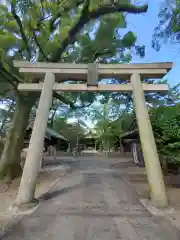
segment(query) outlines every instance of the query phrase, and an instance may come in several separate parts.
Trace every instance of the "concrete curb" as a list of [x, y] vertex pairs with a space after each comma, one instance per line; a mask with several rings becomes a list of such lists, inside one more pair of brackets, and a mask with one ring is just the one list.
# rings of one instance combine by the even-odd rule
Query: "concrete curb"
[[[158, 217], [163, 217], [172, 224], [175, 228], [180, 230], [180, 228], [179, 224], [175, 224], [177, 223], [173, 221], [173, 217], [176, 215], [177, 211], [171, 206], [164, 208], [158, 208], [152, 204], [152, 202], [148, 199], [144, 199], [140, 197], [141, 195], [140, 191], [139, 191], [124, 177], [122, 177], [122, 178], [128, 186], [129, 186], [135, 191], [139, 198], [140, 202], [141, 205], [146, 209], [154, 216]], [[180, 211], [179, 212], [180, 214]]]
[[131, 184], [130, 181], [127, 180], [127, 178], [123, 177], [122, 178], [129, 187], [135, 191], [139, 198], [141, 205], [147, 209], [152, 215], [159, 216], [167, 216], [165, 215], [169, 214], [167, 215], [174, 214], [174, 208], [170, 206], [162, 208], [159, 208], [154, 205], [153, 204], [150, 200], [151, 199], [147, 199], [141, 198], [141, 192], [136, 189], [136, 187]]
[[150, 200], [146, 199], [140, 199], [141, 204], [153, 215], [158, 216], [163, 216], [167, 218], [168, 216], [173, 214], [175, 213], [174, 208], [170, 207], [167, 207], [159, 208], [154, 205], [153, 204]]
[[132, 189], [133, 189], [133, 192], [134, 190], [139, 197], [141, 196], [140, 190], [139, 192], [130, 182], [126, 177], [122, 176], [121, 177], [128, 186]]

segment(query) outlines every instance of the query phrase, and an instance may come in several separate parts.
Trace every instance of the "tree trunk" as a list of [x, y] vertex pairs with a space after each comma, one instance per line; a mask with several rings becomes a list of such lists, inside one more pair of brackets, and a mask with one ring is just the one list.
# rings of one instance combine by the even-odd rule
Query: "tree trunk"
[[5, 143], [4, 147], [0, 161], [0, 173], [2, 178], [6, 177], [9, 182], [14, 178], [18, 176], [22, 173], [22, 169], [20, 165], [21, 157], [21, 152], [23, 145], [25, 132], [27, 125], [29, 116], [33, 103], [32, 98], [28, 97], [18, 96], [16, 102], [15, 112], [13, 118], [12, 123], [9, 128], [7, 134]]
[[123, 155], [124, 153], [124, 147], [122, 143], [122, 140], [120, 138], [120, 151]]
[[12, 103], [11, 103], [6, 116], [3, 121], [0, 129], [0, 133], [3, 132], [4, 127], [8, 119], [10, 113], [13, 108], [14, 104], [14, 100], [13, 99]]
[[167, 159], [163, 157], [162, 157], [161, 161], [163, 173], [164, 175], [168, 175], [168, 168]]
[[54, 120], [56, 115], [57, 109], [55, 109], [51, 117], [50, 122], [50, 124], [53, 128]]

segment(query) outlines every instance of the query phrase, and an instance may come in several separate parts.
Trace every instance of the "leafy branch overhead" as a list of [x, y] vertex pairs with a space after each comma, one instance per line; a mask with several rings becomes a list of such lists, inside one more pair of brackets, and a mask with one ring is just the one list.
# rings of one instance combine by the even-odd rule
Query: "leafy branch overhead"
[[69, 28], [67, 35], [61, 43], [61, 46], [59, 47], [54, 55], [50, 60], [53, 62], [57, 62], [68, 45], [74, 43], [76, 34], [83, 28], [85, 24], [86, 24], [91, 20], [99, 19], [98, 18], [107, 14], [110, 14], [120, 12], [139, 13], [146, 12], [148, 7], [145, 5], [141, 7], [138, 6], [138, 7], [131, 4], [130, 3], [122, 4], [117, 3], [113, 5], [111, 4], [105, 4], [101, 7], [97, 7], [97, 9], [90, 11], [89, 12], [90, 0], [85, 0], [87, 1], [84, 1], [83, 7], [80, 13], [80, 16], [74, 24], [71, 25], [73, 26]]
[[[106, 1], [82, 0], [44, 1], [32, 1], [28, 0], [20, 1], [9, 0], [4, 4], [0, 4], [0, 13], [1, 17], [0, 28], [0, 53], [1, 73], [6, 80], [15, 88], [18, 82], [30, 81], [22, 75], [20, 76], [16, 70], [11, 65], [11, 68], [3, 68], [7, 65], [6, 56], [11, 60], [26, 60], [31, 61], [68, 62], [89, 62], [96, 61], [105, 62], [109, 59], [114, 62], [116, 56], [116, 61], [131, 61], [131, 54], [124, 53], [126, 49], [130, 49], [134, 47], [137, 53], [143, 56], [143, 52], [141, 46], [135, 46], [136, 38], [135, 33], [129, 32], [124, 36], [120, 36], [119, 29], [126, 27], [126, 22], [124, 12], [136, 14], [147, 11], [147, 5], [137, 6], [130, 3], [130, 1]], [[76, 106], [69, 99], [56, 93], [55, 96], [63, 101], [68, 102], [70, 106]], [[87, 107], [92, 101], [92, 95], [89, 93], [90, 101], [85, 102]], [[81, 98], [73, 93], [77, 100]], [[93, 39], [91, 35], [94, 31], [95, 38]], [[106, 40], [103, 36], [106, 35]]]
[[171, 0], [167, 2], [165, 1], [164, 1], [162, 6], [158, 15], [159, 20], [159, 24], [158, 25], [154, 30], [154, 32], [152, 40], [152, 47], [159, 51], [162, 45], [168, 41], [171, 40], [172, 43], [180, 43], [180, 0]]

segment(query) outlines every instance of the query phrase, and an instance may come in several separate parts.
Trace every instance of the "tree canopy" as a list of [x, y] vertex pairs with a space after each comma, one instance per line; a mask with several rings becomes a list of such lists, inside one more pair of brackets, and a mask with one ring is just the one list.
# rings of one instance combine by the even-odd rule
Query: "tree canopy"
[[[48, 0], [44, 1], [22, 0], [20, 1], [10, 0], [0, 4], [0, 14], [1, 16], [0, 27], [0, 94], [1, 100], [9, 101], [9, 105], [16, 103], [15, 115], [16, 119], [12, 121], [12, 129], [15, 129], [15, 123], [22, 121], [23, 128], [19, 125], [18, 132], [11, 133], [7, 139], [14, 142], [13, 146], [17, 148], [15, 144], [17, 141], [16, 136], [21, 136], [17, 139], [23, 138], [23, 134], [30, 111], [35, 116], [39, 97], [37, 94], [27, 93], [23, 95], [17, 90], [17, 85], [22, 82], [37, 82], [41, 79], [32, 79], [18, 72], [13, 66], [13, 60], [24, 60], [32, 62], [56, 62], [87, 63], [91, 62], [106, 63], [129, 63], [132, 59], [132, 51], [141, 57], [145, 56], [145, 46], [141, 45], [137, 45], [137, 37], [135, 32], [130, 30], [123, 34], [121, 30], [127, 28], [126, 13], [135, 14], [141, 13], [147, 11], [147, 5], [133, 4], [133, 1], [128, 0], [120, 1], [74, 0], [52, 1]], [[111, 147], [117, 139], [121, 133], [127, 131], [129, 126], [134, 118], [132, 97], [130, 93], [104, 93], [96, 94], [87, 92], [75, 93], [59, 93], [55, 92], [53, 96], [53, 102], [48, 123], [74, 142], [76, 141], [76, 135], [80, 135], [84, 136], [84, 128], [78, 124], [71, 124], [67, 122], [67, 116], [71, 110], [71, 115], [83, 114], [88, 113], [92, 119], [96, 119], [95, 126], [95, 130], [96, 134], [103, 143], [105, 148]], [[179, 42], [179, 0], [169, 1], [169, 5], [164, 4], [159, 15], [160, 22], [154, 32], [152, 46], [157, 50], [159, 50], [164, 40], [173, 39]], [[179, 90], [180, 84], [170, 88], [169, 94], [157, 93], [145, 93], [145, 97], [149, 108], [157, 109], [157, 116], [162, 109], [174, 109], [179, 102]], [[124, 83], [128, 83], [123, 79], [101, 79], [100, 81], [119, 84]], [[86, 110], [95, 101], [104, 104], [95, 109], [90, 108], [91, 114]], [[10, 119], [15, 105], [7, 115], [7, 111], [2, 111], [2, 115]], [[65, 83], [83, 83], [74, 79], [66, 79]], [[153, 79], [142, 79], [146, 83], [156, 83], [157, 81]], [[126, 105], [127, 111], [120, 108], [120, 104]], [[13, 152], [9, 158], [6, 154], [6, 159], [11, 159], [15, 156]], [[20, 153], [22, 142], [19, 142], [18, 148]], [[165, 79], [157, 83], [168, 83]], [[174, 117], [172, 122], [178, 119], [178, 117]], [[154, 124], [154, 129], [160, 128]], [[0, 163], [0, 172], [3, 166]], [[175, 114], [174, 110], [171, 111]]]
[[163, 43], [164, 44], [169, 40], [173, 43], [179, 43], [180, 41], [180, 0], [170, 0], [166, 1], [164, 0], [164, 1], [160, 10], [159, 15], [158, 13], [159, 22], [158, 26], [154, 29], [154, 31], [152, 43], [152, 47], [159, 51]]
[[156, 142], [158, 148], [159, 154], [166, 158], [169, 162], [177, 163], [180, 164], [180, 155], [179, 151], [180, 147], [180, 104], [178, 104], [174, 106], [164, 106], [157, 108], [151, 110], [151, 120]]
[[[126, 19], [122, 12], [137, 13], [145, 12], [148, 6], [136, 6], [127, 1], [120, 3], [116, 2], [112, 6], [111, 2], [81, 1], [83, 0], [72, 1], [68, 0], [63, 2], [45, 1], [6, 1], [6, 5], [1, 3], [0, 8], [1, 21], [0, 26], [0, 33], [1, 37], [0, 44], [0, 56], [1, 78], [6, 80], [0, 82], [1, 86], [8, 90], [16, 87], [19, 82], [30, 81], [18, 73], [12, 66], [12, 60], [27, 60], [33, 62], [37, 61], [56, 62], [91, 62], [95, 61], [102, 62], [112, 61], [116, 62], [127, 61], [131, 60], [131, 54], [126, 54], [124, 50], [135, 48], [137, 53], [143, 56], [144, 53], [140, 47], [135, 45], [136, 39], [136, 34], [130, 31], [122, 37], [118, 30], [126, 27]], [[69, 97], [55, 93], [54, 96], [71, 107], [74, 107], [75, 98], [80, 105], [84, 106], [79, 100], [85, 100], [86, 103], [92, 103], [94, 95], [85, 93], [81, 94], [69, 94]], [[74, 79], [66, 79], [71, 81]]]
[[[124, 13], [138, 14], [147, 11], [147, 5], [137, 5], [130, 2], [132, 1], [97, 1], [91, 0], [39, 1], [28, 0], [24, 1], [9, 0], [0, 4], [0, 13], [1, 17], [0, 26], [0, 82], [2, 99], [6, 97], [16, 101], [16, 105], [14, 114], [11, 125], [8, 132], [4, 149], [0, 163], [0, 172], [6, 175], [10, 178], [15, 172], [19, 172], [20, 168], [19, 162], [20, 154], [23, 144], [23, 139], [30, 112], [35, 111], [38, 101], [38, 95], [33, 93], [20, 93], [17, 89], [17, 85], [22, 82], [37, 82], [41, 79], [33, 79], [19, 73], [13, 66], [13, 60], [24, 60], [32, 62], [42, 61], [49, 62], [71, 62], [75, 63], [82, 62], [117, 62], [129, 61], [131, 56], [125, 52], [134, 48], [137, 54], [143, 55], [143, 49], [139, 46], [135, 46], [136, 38], [135, 33], [130, 31], [126, 34], [121, 35], [119, 30], [126, 27], [126, 18]], [[89, 106], [96, 98], [95, 94], [86, 92], [78, 93], [68, 93], [64, 94], [55, 92], [52, 97], [59, 100], [54, 100], [50, 115], [52, 125], [56, 115], [59, 110], [67, 111], [67, 108], [75, 109]], [[74, 79], [66, 79], [66, 83], [74, 82]]]

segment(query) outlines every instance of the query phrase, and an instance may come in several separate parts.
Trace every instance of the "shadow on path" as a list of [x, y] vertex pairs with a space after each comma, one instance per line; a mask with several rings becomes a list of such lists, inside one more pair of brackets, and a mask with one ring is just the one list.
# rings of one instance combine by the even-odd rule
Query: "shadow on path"
[[60, 189], [54, 190], [46, 193], [42, 195], [41, 195], [39, 199], [43, 201], [45, 201], [53, 199], [60, 196], [60, 195], [65, 194], [74, 190], [83, 186], [83, 183], [81, 183], [76, 185], [68, 187], [67, 187]]

